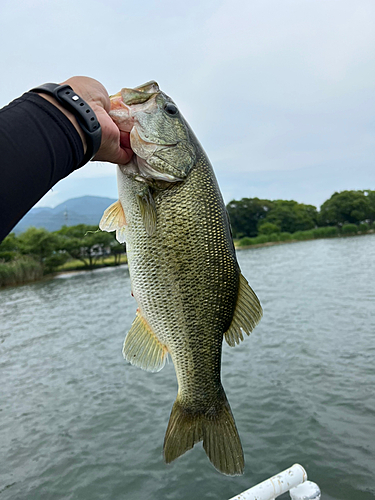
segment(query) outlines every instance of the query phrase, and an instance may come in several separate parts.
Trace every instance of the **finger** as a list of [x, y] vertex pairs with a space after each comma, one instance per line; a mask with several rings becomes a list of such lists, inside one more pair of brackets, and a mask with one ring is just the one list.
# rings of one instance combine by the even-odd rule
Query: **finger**
[[130, 161], [133, 156], [133, 152], [131, 149], [127, 148], [120, 148], [119, 154], [119, 158], [116, 163], [124, 165], [128, 163]]
[[123, 148], [127, 149], [131, 149], [130, 138], [130, 134], [127, 132], [120, 131], [120, 146]]

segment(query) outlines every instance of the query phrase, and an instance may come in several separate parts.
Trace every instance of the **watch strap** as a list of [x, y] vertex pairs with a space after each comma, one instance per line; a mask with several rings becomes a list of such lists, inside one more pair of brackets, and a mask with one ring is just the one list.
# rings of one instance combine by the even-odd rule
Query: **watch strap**
[[59, 102], [59, 104], [72, 113], [76, 118], [81, 128], [85, 135], [87, 144], [87, 149], [82, 162], [79, 166], [83, 165], [92, 159], [100, 148], [102, 134], [100, 125], [92, 108], [67, 84], [61, 85], [53, 83], [47, 83], [29, 90], [32, 92], [44, 93], [53, 97]]

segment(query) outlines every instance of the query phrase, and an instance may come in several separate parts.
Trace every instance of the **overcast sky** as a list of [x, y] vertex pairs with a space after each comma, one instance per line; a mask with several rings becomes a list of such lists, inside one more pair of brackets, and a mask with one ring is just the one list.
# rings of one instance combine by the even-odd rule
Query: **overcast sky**
[[[4, 105], [33, 86], [49, 81], [58, 82], [79, 74], [97, 78], [112, 94], [124, 87], [132, 87], [153, 79], [175, 101], [195, 132], [211, 160], [226, 202], [244, 197], [257, 197], [271, 199], [293, 199], [318, 206], [336, 191], [347, 189], [375, 189], [375, 0], [206, 0], [183, 2], [176, 0], [104, 0], [0, 0], [0, 52], [1, 56], [0, 105]], [[70, 198], [85, 195], [117, 197], [115, 166], [103, 163], [91, 163], [61, 182], [40, 201], [39, 205], [54, 206]]]

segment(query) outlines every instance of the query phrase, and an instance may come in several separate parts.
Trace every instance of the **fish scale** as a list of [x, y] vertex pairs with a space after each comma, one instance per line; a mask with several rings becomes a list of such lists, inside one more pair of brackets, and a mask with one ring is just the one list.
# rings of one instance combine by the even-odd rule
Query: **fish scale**
[[[240, 272], [235, 253], [226, 209], [211, 165], [199, 142], [168, 96], [158, 91], [153, 83], [149, 97], [137, 94], [145, 90], [124, 89], [115, 97], [116, 109], [113, 117], [120, 128], [126, 127], [138, 133], [131, 133], [132, 149], [136, 152], [131, 165], [118, 166], [119, 201], [105, 212], [100, 227], [105, 230], [117, 230], [120, 241], [126, 240], [128, 261], [133, 294], [138, 304], [137, 316], [124, 342], [124, 356], [130, 363], [155, 372], [163, 367], [167, 353], [171, 356], [175, 369], [179, 387], [176, 401], [173, 406], [164, 442], [164, 456], [167, 463], [172, 461], [202, 440], [204, 449], [215, 467], [224, 474], [234, 475], [243, 473], [244, 461], [242, 447], [230, 407], [221, 382], [221, 362], [223, 337], [232, 346], [243, 339], [242, 331], [249, 333], [260, 319], [262, 312], [259, 301]], [[175, 111], [172, 117], [167, 115], [165, 109]], [[171, 145], [166, 146], [166, 136]]]

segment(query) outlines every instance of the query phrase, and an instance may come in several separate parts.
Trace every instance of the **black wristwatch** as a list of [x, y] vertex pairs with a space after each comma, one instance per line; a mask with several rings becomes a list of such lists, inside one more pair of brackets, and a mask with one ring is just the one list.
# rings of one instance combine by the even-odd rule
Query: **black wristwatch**
[[92, 108], [77, 94], [73, 90], [68, 84], [61, 85], [53, 83], [47, 83], [29, 90], [31, 91], [48, 94], [56, 99], [64, 108], [73, 113], [85, 135], [87, 144], [87, 150], [80, 167], [92, 159], [100, 148], [102, 134], [100, 125]]

